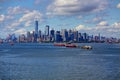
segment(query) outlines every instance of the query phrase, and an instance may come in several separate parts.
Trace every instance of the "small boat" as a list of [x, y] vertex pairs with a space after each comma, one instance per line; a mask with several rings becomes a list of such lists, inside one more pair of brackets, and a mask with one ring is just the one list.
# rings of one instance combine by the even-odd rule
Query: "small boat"
[[85, 46], [87, 45], [80, 47], [83, 49], [92, 49], [92, 46]]
[[75, 48], [79, 46], [75, 44], [74, 44], [67, 44], [65, 45], [66, 47]]
[[54, 43], [54, 46], [65, 46], [65, 44], [63, 43]]

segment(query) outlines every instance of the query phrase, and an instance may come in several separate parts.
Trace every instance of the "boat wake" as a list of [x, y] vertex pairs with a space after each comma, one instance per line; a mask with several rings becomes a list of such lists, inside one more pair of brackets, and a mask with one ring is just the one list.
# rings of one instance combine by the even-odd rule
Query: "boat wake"
[[10, 49], [0, 49], [0, 52], [6, 52], [10, 51]]

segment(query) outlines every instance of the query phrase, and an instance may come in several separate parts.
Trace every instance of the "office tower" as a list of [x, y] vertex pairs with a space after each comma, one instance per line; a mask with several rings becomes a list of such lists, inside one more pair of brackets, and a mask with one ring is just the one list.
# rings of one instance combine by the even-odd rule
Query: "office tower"
[[35, 21], [35, 34], [39, 35], [38, 34], [38, 21]]
[[61, 34], [60, 36], [60, 31], [56, 31], [55, 38], [56, 42], [62, 42], [63, 40]]
[[73, 31], [74, 37], [74, 41], [78, 41], [78, 31]]
[[68, 40], [71, 41], [72, 41], [72, 36], [71, 38], [72, 34], [73, 34], [71, 28], [68, 32]]
[[99, 42], [101, 39], [101, 37], [99, 32], [98, 36], [99, 38]]
[[46, 25], [45, 30], [45, 35], [48, 36], [49, 36], [49, 25]]
[[50, 41], [54, 41], [55, 39], [55, 32], [52, 28], [52, 30], [50, 30]]
[[68, 32], [68, 33], [69, 38], [72, 33], [72, 31], [71, 28]]
[[92, 42], [94, 40], [94, 36], [92, 34], [91, 38]]
[[78, 33], [78, 41], [80, 41], [82, 36], [81, 33]]
[[19, 42], [25, 42], [25, 35], [23, 34], [19, 36]]
[[32, 31], [31, 36], [34, 37], [35, 31]]
[[103, 37], [102, 35], [101, 40], [103, 42], [105, 42], [106, 41], [106, 37]]
[[34, 42], [37, 42], [38, 34], [38, 21], [35, 21], [35, 31], [34, 38]]
[[31, 35], [29, 31], [27, 31], [27, 42], [31, 42]]
[[27, 31], [27, 38], [30, 38], [30, 31]]
[[88, 40], [88, 34], [87, 33], [83, 33], [83, 38], [84, 42], [87, 42]]
[[38, 37], [41, 38], [42, 36], [42, 31], [40, 29], [38, 32]]
[[14, 41], [16, 39], [15, 34], [12, 34], [11, 36], [11, 40]]
[[66, 29], [62, 29], [62, 35], [63, 41], [68, 41], [68, 31]]
[[54, 37], [55, 33], [56, 32], [52, 29], [50, 32], [50, 36]]

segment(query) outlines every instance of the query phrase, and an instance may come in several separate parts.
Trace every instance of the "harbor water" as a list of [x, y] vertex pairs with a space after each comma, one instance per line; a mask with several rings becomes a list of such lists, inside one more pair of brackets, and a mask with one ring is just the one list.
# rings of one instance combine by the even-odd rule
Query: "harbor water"
[[88, 45], [92, 46], [94, 48], [92, 50], [88, 50], [79, 48], [70, 48], [53, 46], [53, 44], [51, 43], [38, 43], [32, 44], [26, 43], [28, 44], [22, 43], [24, 44], [15, 44], [12, 46], [8, 44], [0, 44], [0, 80], [120, 80], [120, 44], [116, 44], [98, 43], [80, 43], [78, 44], [79, 46]]

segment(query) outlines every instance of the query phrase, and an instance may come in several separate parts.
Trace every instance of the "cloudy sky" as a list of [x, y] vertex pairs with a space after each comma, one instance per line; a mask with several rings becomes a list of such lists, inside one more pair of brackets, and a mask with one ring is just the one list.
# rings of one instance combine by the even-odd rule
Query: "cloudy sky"
[[93, 35], [91, 34], [96, 35], [100, 33], [103, 36], [111, 37], [115, 37], [120, 38], [120, 0], [0, 0], [0, 37], [3, 38], [4, 38], [9, 34], [15, 33], [17, 35], [26, 33], [26, 31], [32, 31], [34, 30], [35, 22], [33, 22], [37, 19], [39, 22], [39, 29], [43, 31], [44, 33], [45, 25], [49, 25], [51, 29], [59, 30], [64, 29], [74, 29], [78, 30], [83, 33], [84, 32]]

